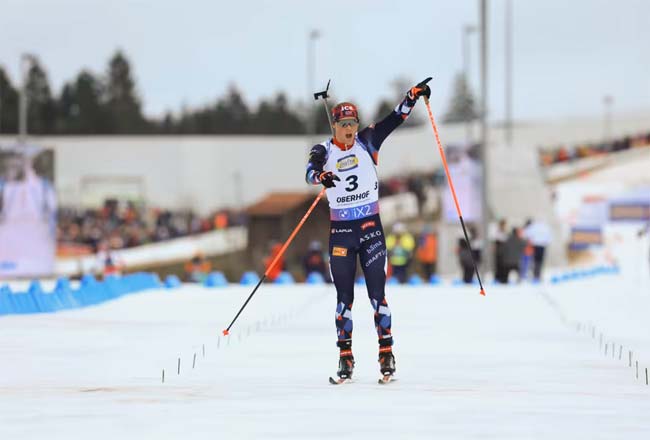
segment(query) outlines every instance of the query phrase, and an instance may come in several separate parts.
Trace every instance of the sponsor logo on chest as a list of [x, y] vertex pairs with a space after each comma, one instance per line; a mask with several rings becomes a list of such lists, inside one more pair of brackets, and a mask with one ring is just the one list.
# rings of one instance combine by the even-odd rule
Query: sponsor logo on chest
[[353, 154], [348, 155], [337, 160], [336, 167], [339, 172], [349, 171], [358, 167], [359, 165], [359, 160], [357, 156]]
[[368, 198], [370, 194], [369, 190], [366, 191], [358, 194], [354, 194], [346, 196], [341, 196], [336, 198], [337, 203], [350, 203], [364, 200]]

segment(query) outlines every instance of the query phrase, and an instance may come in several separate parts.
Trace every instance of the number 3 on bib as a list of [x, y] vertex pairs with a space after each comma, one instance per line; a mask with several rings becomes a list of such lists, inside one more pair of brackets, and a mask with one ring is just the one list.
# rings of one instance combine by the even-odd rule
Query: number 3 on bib
[[345, 179], [349, 184], [345, 189], [346, 191], [351, 192], [356, 190], [359, 186], [358, 182], [357, 184], [358, 176], [356, 175], [350, 175]]

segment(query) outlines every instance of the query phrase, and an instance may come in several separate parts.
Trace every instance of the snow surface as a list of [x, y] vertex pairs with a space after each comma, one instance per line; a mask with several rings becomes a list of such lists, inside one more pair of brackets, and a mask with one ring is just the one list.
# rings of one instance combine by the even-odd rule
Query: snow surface
[[[378, 385], [377, 350], [370, 305], [362, 288], [356, 288], [354, 351], [357, 364], [354, 384], [330, 386], [326, 377], [335, 373], [337, 361], [334, 325], [335, 292], [332, 286], [263, 286], [235, 325], [229, 343], [221, 334], [251, 290], [240, 286], [212, 290], [189, 285], [175, 291], [148, 291], [96, 307], [47, 315], [11, 316], [0, 318], [0, 439], [11, 439], [222, 438], [317, 439], [415, 438], [576, 439], [650, 439], [650, 386], [645, 386], [644, 367], [650, 367], [650, 293], [637, 291], [624, 273], [620, 276], [607, 275], [555, 285], [487, 286], [488, 297], [481, 297], [476, 287], [423, 287], [389, 286], [399, 381], [387, 386]], [[638, 380], [626, 357], [607, 356], [585, 326], [578, 332], [576, 323], [595, 325], [606, 339], [634, 350], [634, 360], [640, 360], [641, 376]], [[177, 358], [181, 356], [181, 374], [177, 376]], [[167, 381], [160, 383], [164, 367]]]

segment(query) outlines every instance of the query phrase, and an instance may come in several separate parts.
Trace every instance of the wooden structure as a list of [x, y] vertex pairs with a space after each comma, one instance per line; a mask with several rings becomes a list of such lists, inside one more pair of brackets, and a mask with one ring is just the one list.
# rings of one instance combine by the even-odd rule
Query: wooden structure
[[[272, 243], [283, 243], [289, 236], [318, 194], [314, 192], [275, 192], [268, 194], [259, 201], [248, 207], [247, 212], [249, 218], [247, 255], [251, 264], [260, 274], [264, 271], [264, 259], [269, 253]], [[323, 197], [297, 235], [285, 254], [285, 266], [294, 276], [298, 280], [302, 280], [304, 276], [301, 262], [308, 249], [310, 242], [317, 240], [321, 242], [324, 252], [327, 252], [329, 236], [329, 210], [326, 198]]]

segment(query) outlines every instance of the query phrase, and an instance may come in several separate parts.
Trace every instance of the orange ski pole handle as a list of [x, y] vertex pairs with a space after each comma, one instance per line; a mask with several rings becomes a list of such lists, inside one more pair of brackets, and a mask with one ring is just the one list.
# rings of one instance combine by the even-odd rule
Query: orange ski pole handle
[[430, 106], [429, 99], [424, 95], [424, 100], [437, 144], [443, 165], [457, 212], [464, 234], [465, 239], [469, 249], [471, 258], [480, 288], [480, 294], [485, 296], [485, 292], [478, 269], [478, 267], [474, 259], [474, 255], [464, 222], [453, 182], [448, 166], [445, 153], [441, 143], [438, 131]]
[[260, 286], [277, 263], [297, 234], [319, 202], [325, 193], [326, 189], [324, 186], [309, 208], [283, 245], [281, 249], [271, 262], [261, 278], [228, 327], [222, 331], [223, 335], [225, 336], [229, 335], [229, 331]]

